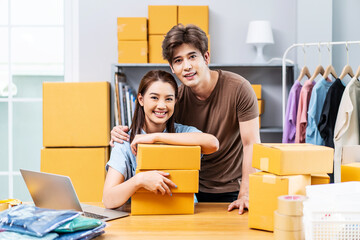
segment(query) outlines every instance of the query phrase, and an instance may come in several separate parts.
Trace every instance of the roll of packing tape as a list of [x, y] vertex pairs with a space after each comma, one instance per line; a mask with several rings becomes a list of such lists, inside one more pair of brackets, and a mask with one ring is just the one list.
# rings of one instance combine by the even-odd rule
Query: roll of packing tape
[[275, 228], [274, 231], [274, 239], [277, 240], [303, 240], [305, 239], [303, 231], [286, 231], [280, 230]]
[[295, 216], [302, 216], [303, 214], [303, 202], [306, 198], [305, 196], [301, 195], [284, 195], [278, 197], [278, 207], [277, 211], [279, 214]]
[[22, 202], [20, 200], [16, 199], [7, 199], [3, 200], [0, 200], [0, 204], [3, 203], [7, 203], [9, 207], [17, 206], [18, 205], [22, 204]]
[[274, 213], [274, 228], [284, 231], [300, 231], [303, 229], [302, 216], [294, 216], [279, 214], [276, 210]]
[[1, 211], [5, 210], [9, 208], [9, 204], [7, 203], [0, 203], [0, 211]]

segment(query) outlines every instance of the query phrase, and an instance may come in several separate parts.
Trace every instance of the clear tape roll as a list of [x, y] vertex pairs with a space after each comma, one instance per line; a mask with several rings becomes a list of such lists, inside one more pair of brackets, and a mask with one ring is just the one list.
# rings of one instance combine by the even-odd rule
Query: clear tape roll
[[303, 240], [305, 239], [303, 231], [286, 231], [280, 230], [275, 228], [274, 231], [274, 239], [277, 240]]
[[274, 228], [284, 231], [300, 231], [303, 229], [302, 216], [294, 216], [279, 214], [276, 210], [274, 213]]
[[303, 201], [306, 200], [306, 196], [300, 195], [284, 195], [278, 197], [278, 207], [277, 212], [280, 214], [294, 216], [302, 216], [303, 214]]

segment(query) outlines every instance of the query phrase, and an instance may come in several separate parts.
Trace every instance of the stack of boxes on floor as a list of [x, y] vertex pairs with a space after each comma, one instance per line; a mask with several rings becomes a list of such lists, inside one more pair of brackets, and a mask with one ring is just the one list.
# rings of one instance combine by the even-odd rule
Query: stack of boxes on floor
[[210, 41], [210, 36], [208, 35], [209, 27], [209, 13], [208, 6], [178, 6], [174, 5], [164, 6], [158, 5], [160, 6], [148, 6], [148, 26], [147, 23], [147, 19], [143, 17], [120, 17], [117, 19], [118, 33], [118, 63], [167, 63], [167, 61], [162, 58], [162, 42], [166, 34], [171, 28], [179, 23], [184, 25], [191, 24], [195, 24], [204, 30]]
[[194, 214], [194, 193], [198, 193], [199, 175], [201, 156], [201, 150], [199, 146], [180, 146], [156, 144], [139, 144], [137, 151], [137, 166], [136, 173], [153, 170], [163, 171], [170, 174], [168, 178], [177, 185], [177, 188], [171, 188], [172, 196], [166, 195], [156, 194], [145, 189], [140, 189], [131, 197], [131, 211], [132, 215], [154, 214]]
[[277, 208], [277, 198], [282, 195], [306, 195], [305, 186], [312, 184], [312, 174], [319, 174], [314, 176], [314, 183], [325, 182], [328, 177], [324, 174], [333, 172], [333, 149], [328, 147], [308, 144], [254, 144], [253, 153], [252, 166], [263, 171], [250, 174], [249, 193], [249, 227], [259, 229], [270, 231], [274, 231], [274, 212]]
[[105, 165], [109, 158], [110, 124], [110, 87], [108, 82], [56, 83], [55, 82], [43, 83], [43, 144], [44, 148], [41, 151], [41, 171], [56, 174], [65, 175], [70, 177], [79, 198], [83, 202], [100, 202], [102, 198], [103, 187], [105, 179]]
[[263, 114], [264, 110], [264, 101], [260, 98], [262, 97], [261, 92], [261, 85], [259, 84], [253, 84], [251, 85], [256, 95], [258, 103], [259, 115], [259, 129], [261, 126], [261, 115]]

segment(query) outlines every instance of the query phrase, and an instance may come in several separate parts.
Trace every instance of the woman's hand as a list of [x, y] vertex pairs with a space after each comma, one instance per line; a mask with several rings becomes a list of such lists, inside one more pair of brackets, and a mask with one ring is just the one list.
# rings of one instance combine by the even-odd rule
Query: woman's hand
[[114, 142], [123, 143], [123, 141], [129, 141], [129, 135], [127, 134], [129, 130], [129, 127], [125, 126], [118, 125], [113, 128], [111, 132], [111, 138], [110, 143], [109, 143], [111, 147], [114, 147]]
[[131, 150], [132, 152], [136, 157], [137, 153], [137, 144], [142, 143], [150, 143], [148, 144], [155, 143], [157, 140], [157, 135], [156, 133], [152, 133], [150, 134], [137, 134], [131, 144]]
[[177, 188], [177, 186], [171, 180], [167, 178], [170, 174], [160, 171], [148, 171], [146, 172], [141, 172], [135, 175], [137, 179], [139, 186], [140, 186], [154, 193], [161, 193], [162, 195], [167, 194], [171, 196], [172, 194], [170, 188]]

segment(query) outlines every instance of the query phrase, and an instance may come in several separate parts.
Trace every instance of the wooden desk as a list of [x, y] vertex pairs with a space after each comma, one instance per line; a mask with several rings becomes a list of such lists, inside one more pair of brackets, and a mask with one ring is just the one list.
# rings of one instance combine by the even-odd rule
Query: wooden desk
[[238, 210], [227, 212], [228, 203], [198, 203], [195, 208], [195, 215], [157, 215], [131, 216], [107, 222], [108, 225], [105, 230], [105, 234], [95, 239], [97, 240], [106, 239], [119, 239], [123, 240], [128, 239], [196, 239], [217, 239], [215, 240], [231, 239], [262, 240], [273, 239], [273, 233], [259, 230], [248, 229], [248, 213], [241, 215], [238, 214]]

